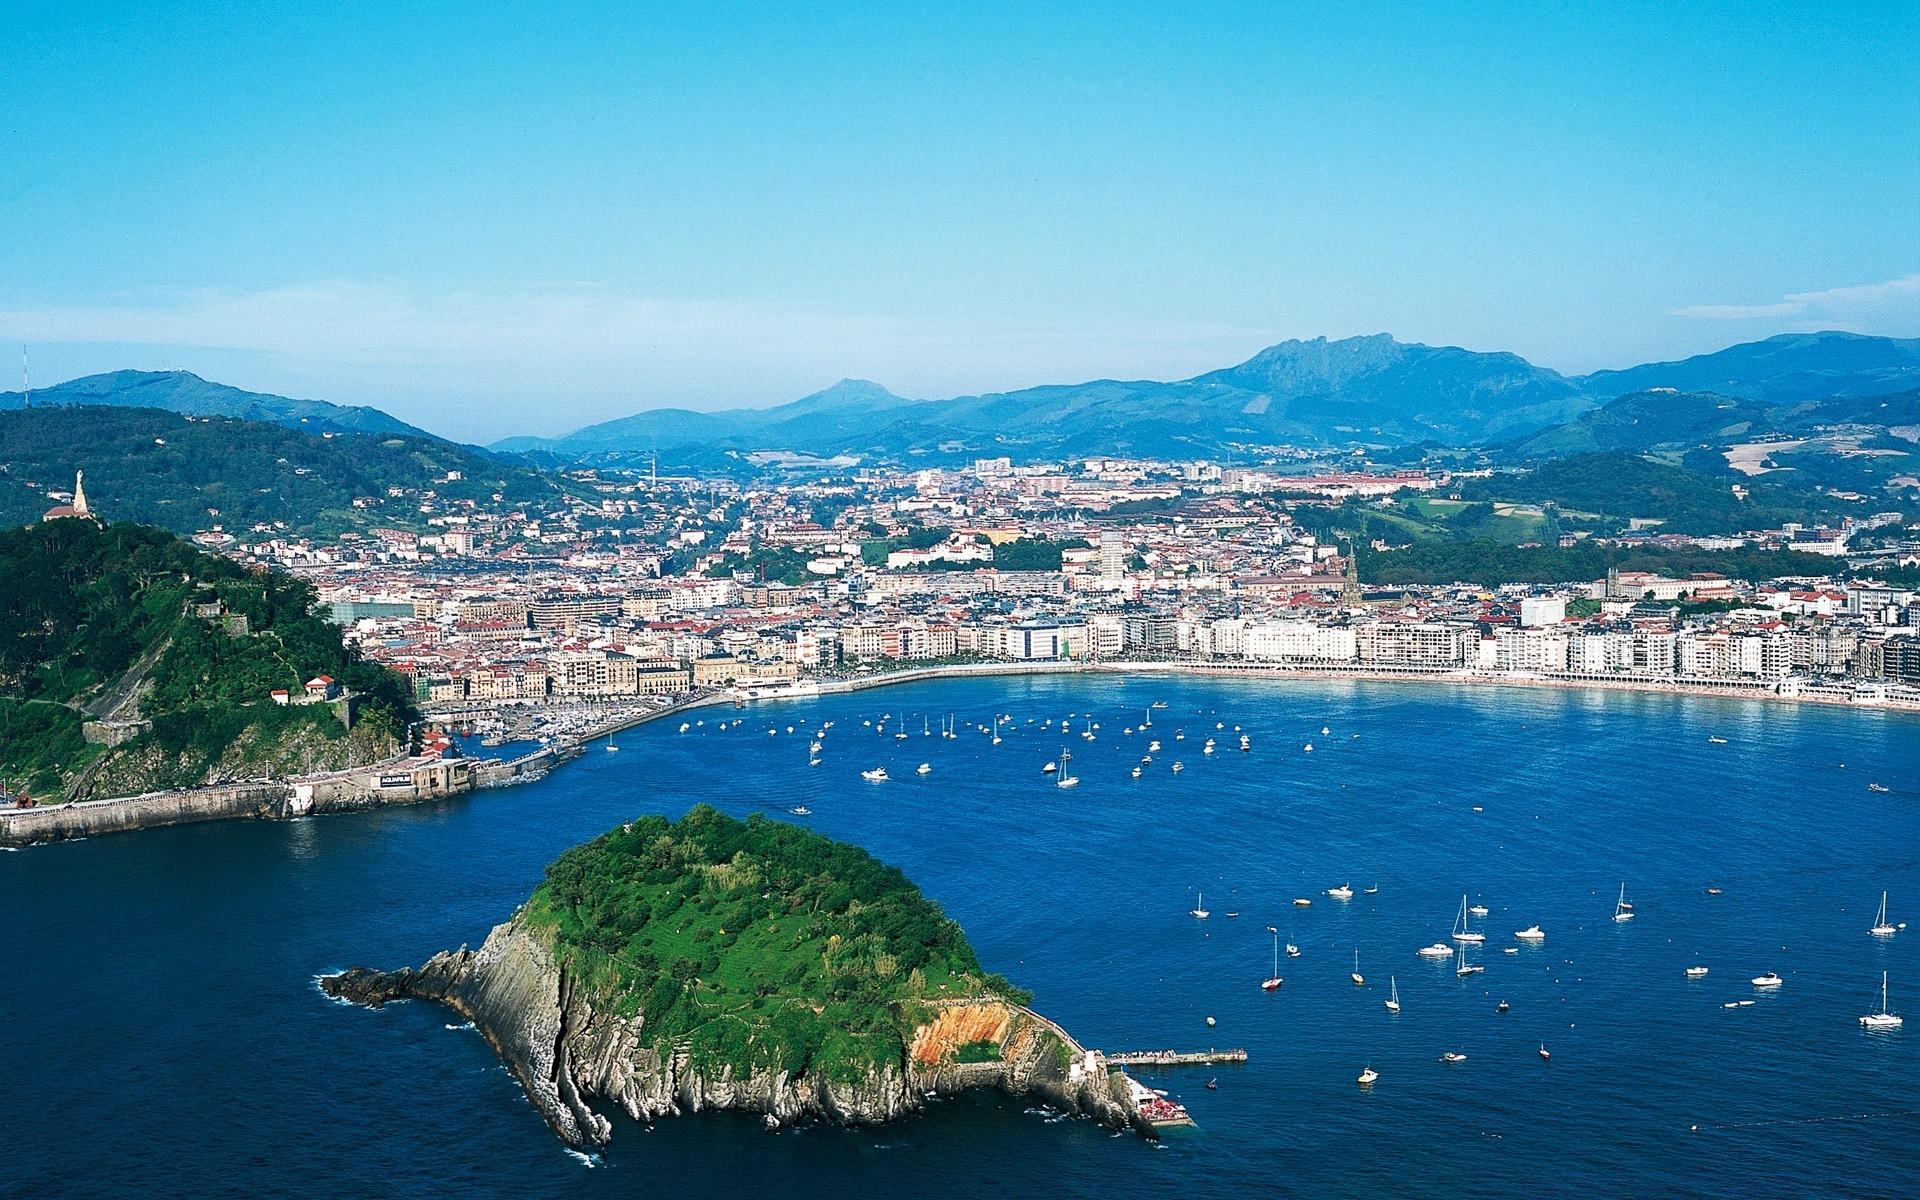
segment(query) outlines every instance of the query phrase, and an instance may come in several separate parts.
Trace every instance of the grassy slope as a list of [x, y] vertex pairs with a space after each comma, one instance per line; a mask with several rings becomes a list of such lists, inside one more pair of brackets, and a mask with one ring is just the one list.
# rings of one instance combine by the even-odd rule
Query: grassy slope
[[642, 1015], [656, 1046], [688, 1043], [701, 1066], [767, 1067], [852, 1082], [880, 1064], [898, 1063], [913, 1029], [925, 1019], [927, 1002], [989, 994], [1024, 1002], [1026, 998], [999, 976], [985, 975], [962, 933], [898, 871], [860, 850], [788, 824], [753, 817], [739, 822], [702, 804], [673, 825], [659, 817], [643, 817], [559, 857], [526, 907], [528, 920], [553, 932], [560, 956], [577, 978], [625, 1016]]

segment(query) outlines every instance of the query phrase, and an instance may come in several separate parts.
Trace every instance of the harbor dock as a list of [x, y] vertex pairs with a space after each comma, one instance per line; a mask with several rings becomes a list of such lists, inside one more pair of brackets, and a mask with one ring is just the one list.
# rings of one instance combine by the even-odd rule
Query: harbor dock
[[1216, 1065], [1246, 1063], [1248, 1056], [1245, 1049], [1210, 1050], [1204, 1052], [1138, 1051], [1105, 1054], [1106, 1061], [1113, 1065], [1160, 1067]]

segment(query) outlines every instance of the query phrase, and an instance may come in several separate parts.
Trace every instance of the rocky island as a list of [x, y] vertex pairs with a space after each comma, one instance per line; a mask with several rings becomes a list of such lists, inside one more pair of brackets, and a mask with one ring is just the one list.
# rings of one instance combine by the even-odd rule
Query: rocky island
[[373, 1006], [408, 998], [442, 1001], [463, 1014], [487, 1038], [557, 1133], [576, 1147], [607, 1141], [612, 1126], [594, 1102], [613, 1103], [638, 1120], [711, 1109], [759, 1112], [770, 1127], [809, 1119], [875, 1124], [917, 1112], [929, 1097], [984, 1086], [1035, 1097], [1114, 1126], [1141, 1126], [1126, 1078], [1027, 1005], [1031, 997], [999, 975], [985, 973], [959, 927], [901, 873], [860, 849], [782, 822], [732, 819], [703, 804], [672, 824], [660, 816], [637, 819], [557, 858], [530, 899], [479, 948], [439, 953], [421, 967], [384, 972], [358, 967], [321, 981], [329, 995]]

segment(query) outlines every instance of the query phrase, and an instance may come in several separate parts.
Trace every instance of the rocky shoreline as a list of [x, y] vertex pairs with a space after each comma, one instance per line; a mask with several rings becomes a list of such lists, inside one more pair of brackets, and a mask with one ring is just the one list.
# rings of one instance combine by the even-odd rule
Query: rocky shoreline
[[966, 1005], [962, 1023], [975, 1028], [984, 1019], [1002, 1034], [1002, 1055], [995, 1061], [959, 1064], [939, 1052], [938, 1029], [946, 1017], [922, 1026], [899, 1058], [852, 1084], [774, 1071], [704, 1073], [683, 1052], [661, 1053], [644, 1034], [642, 1019], [599, 1010], [558, 964], [550, 940], [517, 916], [494, 929], [479, 950], [442, 951], [420, 967], [385, 972], [359, 967], [319, 980], [327, 995], [375, 1008], [393, 1000], [414, 999], [443, 1002], [467, 1018], [489, 1042], [556, 1133], [571, 1146], [587, 1148], [610, 1140], [612, 1123], [592, 1106], [597, 1101], [617, 1106], [638, 1121], [713, 1109], [759, 1113], [770, 1128], [813, 1120], [878, 1125], [924, 1109], [927, 1098], [986, 1086], [1035, 1098], [1114, 1128], [1134, 1127], [1153, 1136], [1131, 1106], [1124, 1077], [1050, 1021], [1022, 1007], [989, 1000]]

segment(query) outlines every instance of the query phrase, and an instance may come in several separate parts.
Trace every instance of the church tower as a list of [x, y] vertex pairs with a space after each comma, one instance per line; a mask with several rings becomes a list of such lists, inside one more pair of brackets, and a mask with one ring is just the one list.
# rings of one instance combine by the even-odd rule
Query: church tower
[[1348, 608], [1355, 609], [1364, 607], [1364, 600], [1357, 569], [1357, 551], [1353, 542], [1349, 540], [1345, 566], [1342, 593], [1342, 605]]
[[82, 518], [91, 518], [92, 514], [84, 490], [84, 470], [77, 470], [72, 505], [74, 516]]

